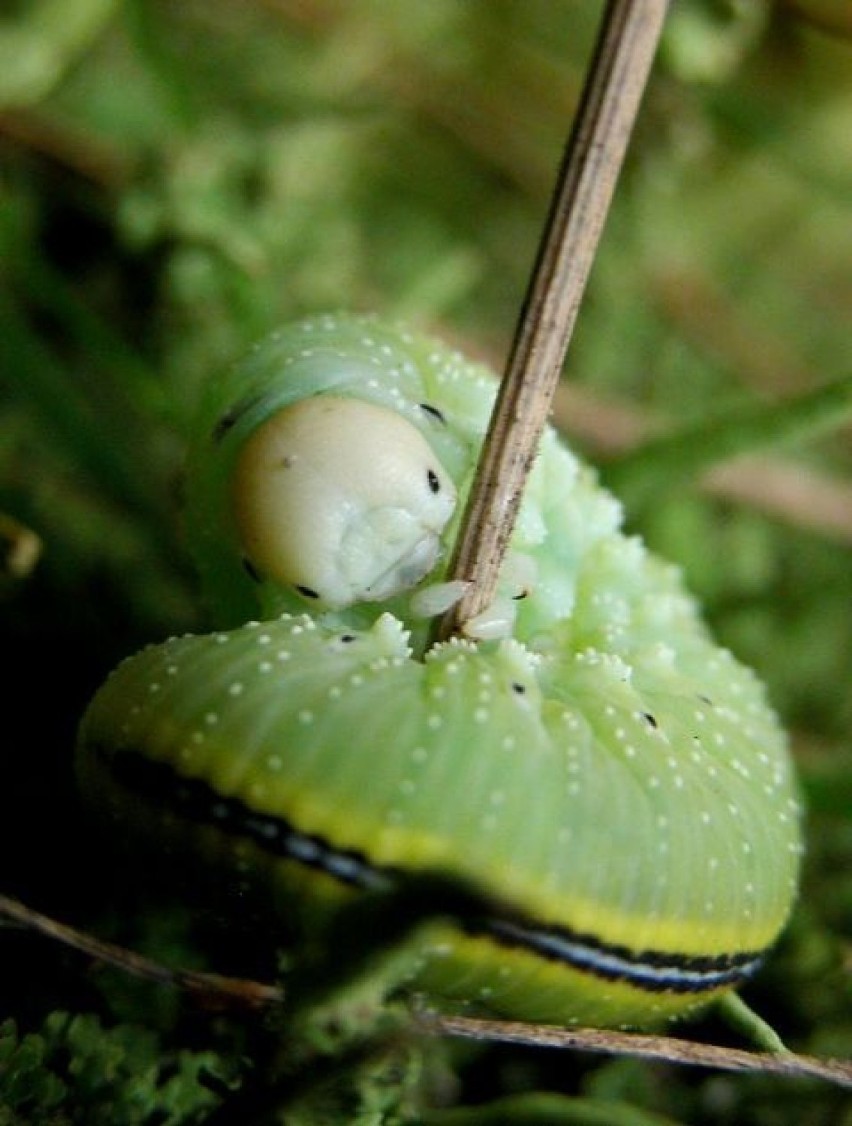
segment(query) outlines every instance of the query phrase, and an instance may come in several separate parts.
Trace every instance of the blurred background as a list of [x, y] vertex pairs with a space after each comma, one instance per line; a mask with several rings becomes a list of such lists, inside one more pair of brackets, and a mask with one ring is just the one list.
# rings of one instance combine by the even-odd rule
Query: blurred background
[[[603, 5], [572, 0], [447, 0], [402, 4], [363, 0], [8, 0], [0, 6], [0, 486], [4, 755], [0, 808], [3, 890], [79, 925], [165, 958], [196, 957], [172, 907], [104, 904], [103, 855], [92, 844], [76, 800], [71, 760], [76, 723], [89, 697], [116, 661], [145, 642], [206, 623], [182, 539], [178, 502], [185, 435], [198, 389], [267, 330], [302, 314], [343, 308], [377, 312], [435, 332], [498, 368], [504, 360]], [[847, 0], [677, 0], [672, 12], [578, 323], [556, 415], [572, 446], [602, 467], [644, 437], [799, 393], [852, 374], [852, 8]], [[800, 1051], [852, 1056], [852, 447], [848, 427], [697, 481], [682, 476], [627, 512], [629, 525], [684, 569], [718, 636], [765, 679], [793, 738], [810, 817], [802, 904], [779, 950], [748, 996]], [[554, 1063], [497, 1051], [481, 1095], [539, 1086], [626, 1100], [637, 1107], [698, 1123], [852, 1123], [842, 1095], [819, 1085], [679, 1073], [630, 1061]], [[96, 1012], [105, 1025], [124, 1019], [177, 1043], [186, 1027], [171, 1008], [31, 937], [0, 930], [0, 1015], [31, 1029], [53, 1009]]]

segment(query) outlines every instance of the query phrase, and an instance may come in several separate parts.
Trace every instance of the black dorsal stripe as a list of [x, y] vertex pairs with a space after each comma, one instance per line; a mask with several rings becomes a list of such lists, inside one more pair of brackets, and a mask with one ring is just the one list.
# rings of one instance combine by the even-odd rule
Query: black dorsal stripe
[[166, 802], [186, 820], [200, 825], [214, 825], [226, 834], [248, 838], [266, 853], [320, 870], [344, 883], [367, 890], [383, 890], [393, 885], [390, 876], [368, 862], [366, 857], [354, 850], [334, 849], [319, 837], [298, 831], [283, 818], [256, 812], [238, 798], [221, 796], [204, 781], [180, 776], [169, 764], [154, 762], [138, 752], [107, 757], [109, 768], [121, 785], [146, 798]]
[[[221, 796], [203, 780], [183, 777], [169, 763], [155, 762], [139, 752], [94, 752], [120, 784], [143, 797], [168, 804], [174, 811], [195, 824], [213, 825], [228, 835], [248, 839], [268, 854], [315, 869], [347, 885], [371, 891], [391, 890], [405, 874], [401, 870], [375, 865], [360, 851], [335, 847], [321, 837], [299, 831], [284, 818], [255, 811], [239, 798]], [[574, 931], [567, 927], [542, 924], [516, 915], [496, 914], [487, 918], [459, 921], [468, 934], [486, 935], [502, 946], [522, 949], [605, 980], [623, 981], [647, 992], [698, 993], [733, 986], [751, 976], [763, 960], [762, 950], [703, 955], [637, 949], [605, 942], [591, 934]]]

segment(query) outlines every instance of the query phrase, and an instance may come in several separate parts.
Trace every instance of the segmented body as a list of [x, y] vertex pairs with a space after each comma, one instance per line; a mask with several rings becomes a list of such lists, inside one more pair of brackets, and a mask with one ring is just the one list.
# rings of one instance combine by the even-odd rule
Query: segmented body
[[[795, 784], [782, 732], [755, 677], [710, 639], [677, 573], [619, 530], [619, 506], [551, 432], [545, 436], [512, 547], [535, 560], [536, 588], [519, 604], [513, 638], [497, 643], [457, 641], [427, 648], [426, 627], [409, 616], [406, 596], [311, 611], [298, 591], [246, 572], [233, 514], [232, 469], [246, 438], [276, 410], [309, 394], [351, 396], [397, 410], [424, 436], [464, 499], [493, 398], [494, 377], [435, 343], [360, 319], [325, 318], [281, 332], [209, 393], [190, 460], [190, 522], [202, 575], [227, 630], [213, 635], [175, 639], [124, 662], [97, 695], [80, 729], [83, 758], [185, 816], [212, 825], [246, 855], [263, 853], [318, 897], [387, 885], [413, 871], [443, 869], [475, 884], [499, 905], [477, 930], [439, 927], [411, 962], [411, 983], [437, 998], [486, 1005], [505, 1015], [565, 1023], [646, 1025], [688, 1011], [748, 977], [779, 933], [795, 896], [800, 840]], [[451, 543], [461, 504], [441, 535], [445, 548]], [[420, 585], [442, 578], [442, 560]]]

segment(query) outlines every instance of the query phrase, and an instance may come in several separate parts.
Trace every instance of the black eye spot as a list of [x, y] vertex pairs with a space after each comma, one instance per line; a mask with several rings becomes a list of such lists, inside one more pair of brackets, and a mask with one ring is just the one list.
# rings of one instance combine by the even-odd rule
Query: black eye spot
[[419, 404], [420, 408], [427, 414], [442, 424], [446, 424], [446, 419], [443, 413], [436, 407], [430, 404], [424, 402]]
[[232, 412], [226, 412], [215, 424], [212, 434], [212, 439], [214, 443], [218, 444], [232, 427], [236, 423], [236, 418]]
[[512, 600], [518, 601], [526, 599], [529, 595], [531, 591], [525, 589], [516, 594], [512, 596]]
[[431, 468], [427, 472], [427, 481], [430, 491], [434, 494], [440, 492], [441, 487], [438, 475]]
[[339, 640], [343, 643], [353, 643], [356, 639], [355, 635], [349, 634], [342, 634]]
[[248, 411], [263, 401], [263, 396], [252, 395], [238, 402], [229, 408], [217, 421], [212, 432], [212, 439], [214, 443], [220, 443], [227, 434]]
[[655, 729], [659, 728], [658, 722], [653, 714], [647, 712], [643, 712], [642, 717], [649, 726]]
[[513, 691], [518, 695], [522, 695], [526, 693], [526, 687], [522, 684], [518, 682], [512, 682], [511, 686]]
[[247, 557], [243, 557], [241, 561], [245, 571], [252, 580], [257, 583], [261, 583], [263, 581], [262, 577], [253, 564]]
[[311, 588], [303, 585], [296, 584], [294, 589], [305, 597], [312, 599], [319, 599], [319, 593]]

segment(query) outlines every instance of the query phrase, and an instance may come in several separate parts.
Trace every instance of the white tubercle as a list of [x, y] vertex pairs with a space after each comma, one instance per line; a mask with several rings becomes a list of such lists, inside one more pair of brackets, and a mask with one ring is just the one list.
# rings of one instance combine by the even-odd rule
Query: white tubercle
[[431, 618], [445, 613], [453, 606], [459, 602], [470, 585], [467, 580], [452, 580], [445, 582], [432, 584], [418, 591], [411, 597], [410, 604], [411, 613], [417, 618]]

